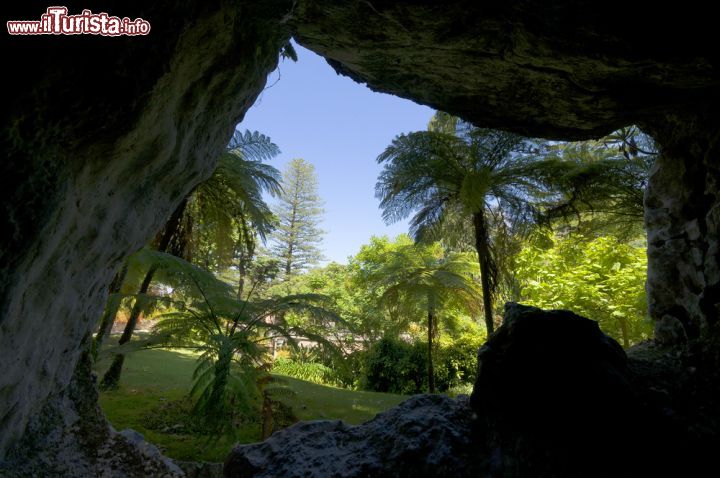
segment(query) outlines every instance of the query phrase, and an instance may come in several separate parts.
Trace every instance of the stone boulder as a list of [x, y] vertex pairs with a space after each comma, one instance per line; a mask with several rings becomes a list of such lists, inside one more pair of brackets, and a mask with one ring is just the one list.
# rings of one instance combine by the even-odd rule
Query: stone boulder
[[638, 417], [642, 416], [625, 352], [617, 342], [600, 331], [597, 322], [563, 310], [543, 310], [509, 302], [506, 306], [503, 324], [478, 352], [478, 373], [470, 404], [477, 414], [492, 446], [501, 451], [503, 475], [509, 473], [513, 476], [538, 476], [544, 474], [575, 476], [626, 476], [619, 463], [631, 461], [630, 453], [636, 453]]
[[236, 446], [226, 460], [224, 474], [230, 477], [362, 477], [441, 476], [465, 477], [477, 476], [483, 460], [478, 459], [477, 446], [471, 440], [472, 414], [467, 397], [454, 399], [439, 395], [417, 395], [362, 425], [354, 426], [336, 420], [302, 422], [277, 432], [262, 443]]

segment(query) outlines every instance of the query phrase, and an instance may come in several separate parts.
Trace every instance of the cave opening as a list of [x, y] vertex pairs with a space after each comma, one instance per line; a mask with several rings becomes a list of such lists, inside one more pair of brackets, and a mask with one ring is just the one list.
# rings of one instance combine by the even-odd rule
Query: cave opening
[[[536, 1], [517, 5], [476, 6], [460, 1], [437, 6], [412, 1], [393, 4], [270, 1], [231, 5], [227, 2], [142, 5], [127, 2], [118, 14], [151, 20], [151, 35], [140, 38], [3, 36], [3, 46], [14, 69], [4, 93], [3, 230], [1, 264], [0, 356], [6, 371], [0, 379], [0, 470], [7, 475], [93, 475], [104, 469], [125, 469], [120, 475], [154, 475], [173, 468], [134, 435], [121, 436], [109, 430], [97, 408], [86, 357], [88, 339], [120, 262], [148, 241], [195, 186], [210, 175], [234, 128], [260, 93], [290, 37], [324, 57], [337, 72], [376, 90], [405, 97], [485, 126], [559, 140], [583, 140], [608, 134], [623, 125], [636, 124], [656, 138], [661, 150], [649, 177], [643, 217], [648, 236], [648, 307], [658, 341], [624, 354], [575, 319], [550, 315], [540, 319], [571, 324], [597, 353], [556, 375], [529, 377], [524, 388], [503, 380], [503, 373], [528, 374], [521, 364], [536, 361], [539, 353], [527, 335], [535, 311], [509, 308], [512, 326], [501, 328], [492, 350], [484, 349], [485, 390], [499, 390], [498, 395], [474, 396], [471, 405], [423, 397], [369, 427], [354, 429], [326, 423], [309, 432], [336, 442], [311, 441], [304, 434], [276, 436], [264, 446], [234, 452], [225, 473], [282, 474], [311, 462], [320, 448], [357, 457], [357, 468], [331, 457], [314, 470], [382, 474], [381, 461], [390, 461], [410, 475], [462, 469], [512, 476], [579, 476], [614, 476], [612, 466], [636, 477], [646, 465], [660, 476], [683, 469], [692, 477], [716, 466], [709, 458], [717, 444], [718, 283], [718, 83], [711, 20], [691, 8], [658, 11], [659, 21], [638, 23], [640, 9], [619, 17], [609, 8], [587, 3], [585, 12], [565, 1], [550, 9]], [[598, 383], [610, 384], [606, 397], [618, 412], [626, 399], [639, 416], [596, 414], [582, 407], [552, 408], [513, 401], [496, 416], [486, 411], [513, 391], [533, 396], [538, 386], [551, 395], [565, 390], [576, 374], [583, 375], [579, 391], [590, 394]], [[408, 435], [382, 435], [385, 431], [417, 426], [405, 421], [412, 416], [448, 419], [445, 456], [428, 442], [401, 441]], [[572, 441], [594, 429], [598, 435], [633, 429], [613, 446], [589, 440], [607, 455], [574, 448]], [[543, 428], [561, 423], [547, 441], [517, 421], [520, 416]], [[41, 13], [17, 4], [7, 12], [7, 21], [34, 17]], [[297, 455], [273, 456], [272, 447], [283, 439], [297, 444]], [[558, 355], [536, 364], [568, 365], [576, 355]], [[642, 454], [628, 456], [621, 448], [643, 442]], [[107, 458], [107, 446], [125, 450], [125, 458]], [[691, 34], [680, 34], [677, 24], [693, 26]], [[636, 420], [627, 428], [618, 425], [618, 418]], [[404, 443], [396, 450], [384, 445], [397, 439]], [[88, 59], [107, 58], [106, 69]], [[586, 464], [598, 460], [605, 464], [596, 470]], [[580, 460], [568, 459], [569, 450], [579, 452]], [[567, 422], [588, 424], [585, 431]], [[644, 457], [659, 456], [649, 466]], [[401, 452], [420, 449], [420, 456]]]

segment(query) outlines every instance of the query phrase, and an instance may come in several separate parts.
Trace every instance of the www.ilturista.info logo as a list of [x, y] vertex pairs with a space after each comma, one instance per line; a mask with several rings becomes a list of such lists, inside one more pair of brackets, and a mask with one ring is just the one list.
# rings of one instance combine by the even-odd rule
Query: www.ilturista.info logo
[[123, 36], [148, 35], [151, 27], [149, 22], [141, 18], [132, 20], [126, 17], [122, 18], [111, 16], [104, 12], [96, 14], [87, 9], [83, 10], [81, 14], [75, 15], [68, 15], [68, 8], [60, 6], [48, 7], [39, 21], [7, 21], [7, 27], [9, 35], [74, 35], [83, 34], [109, 36]]

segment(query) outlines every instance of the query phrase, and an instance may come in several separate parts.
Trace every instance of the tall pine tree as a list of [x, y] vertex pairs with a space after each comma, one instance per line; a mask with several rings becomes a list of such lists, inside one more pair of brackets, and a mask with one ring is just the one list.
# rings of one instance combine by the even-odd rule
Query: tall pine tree
[[279, 262], [286, 278], [291, 276], [316, 264], [322, 259], [320, 245], [324, 232], [318, 226], [323, 213], [322, 202], [317, 192], [318, 188], [318, 182], [313, 164], [301, 159], [293, 159], [287, 166], [283, 173], [282, 180], [283, 191], [273, 211], [278, 218], [279, 224], [272, 236], [272, 254]]

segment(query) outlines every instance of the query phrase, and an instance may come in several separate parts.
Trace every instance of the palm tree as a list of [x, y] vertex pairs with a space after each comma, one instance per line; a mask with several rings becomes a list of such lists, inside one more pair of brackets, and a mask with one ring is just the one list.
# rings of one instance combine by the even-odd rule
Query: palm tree
[[429, 393], [435, 393], [433, 357], [434, 340], [438, 335], [438, 315], [448, 305], [456, 305], [471, 312], [477, 309], [479, 293], [472, 278], [472, 273], [477, 271], [477, 267], [464, 253], [452, 253], [446, 256], [438, 243], [429, 245], [415, 245], [403, 246], [399, 250], [391, 252], [379, 269], [373, 272], [370, 281], [374, 282], [384, 289], [380, 301], [393, 305], [404, 302], [411, 304], [424, 303], [427, 318], [428, 356], [428, 375]]
[[[272, 227], [272, 213], [261, 195], [266, 191], [274, 195], [280, 192], [279, 173], [275, 168], [262, 162], [279, 154], [279, 149], [268, 137], [256, 132], [247, 131], [243, 133], [236, 131], [219, 161], [217, 169], [210, 178], [196, 187], [177, 207], [153, 242], [152, 248], [191, 261], [202, 243], [213, 245], [213, 266], [220, 267], [228, 263], [235, 250], [235, 246], [249, 244], [247, 229], [252, 228], [263, 240]], [[142, 281], [128, 321], [117, 344], [123, 345], [131, 340], [141, 313], [147, 305], [147, 294], [157, 271], [157, 265], [150, 264]], [[116, 388], [119, 382], [125, 355], [121, 352], [116, 354], [110, 367], [101, 381], [101, 388], [106, 389]], [[233, 240], [234, 235], [244, 239], [238, 243]], [[206, 267], [211, 266], [206, 259]]]
[[540, 144], [517, 135], [495, 130], [478, 128], [439, 111], [430, 122], [429, 130], [400, 135], [376, 159], [384, 166], [376, 185], [376, 197], [380, 200], [385, 222], [395, 222], [413, 214], [410, 231], [416, 240], [435, 240], [464, 229], [471, 228], [480, 268], [485, 323], [489, 334], [494, 330], [492, 307], [493, 297], [497, 287], [498, 271], [490, 231], [492, 223], [518, 225], [533, 222], [537, 212], [532, 199], [548, 195], [549, 166], [557, 167], [557, 161], [550, 164], [538, 159]]

